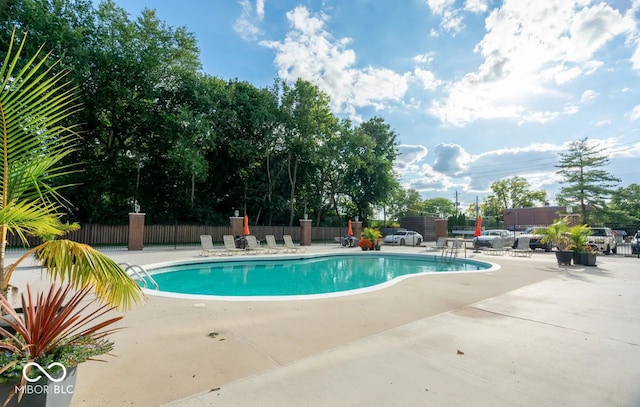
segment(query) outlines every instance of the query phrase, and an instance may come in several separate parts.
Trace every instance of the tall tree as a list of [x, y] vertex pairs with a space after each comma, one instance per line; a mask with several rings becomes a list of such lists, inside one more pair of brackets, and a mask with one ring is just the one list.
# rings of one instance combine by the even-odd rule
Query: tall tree
[[583, 223], [588, 223], [590, 210], [598, 211], [605, 207], [606, 201], [614, 192], [613, 188], [619, 184], [619, 179], [603, 169], [609, 161], [598, 146], [588, 142], [588, 137], [572, 142], [567, 153], [560, 153], [560, 160], [557, 173], [563, 178], [561, 182], [567, 186], [562, 187], [557, 197], [560, 204], [569, 206], [578, 205]]
[[[293, 225], [294, 216], [296, 212], [296, 199], [300, 185], [301, 178], [310, 177], [318, 147], [322, 145], [331, 133], [335, 132], [337, 127], [337, 120], [330, 110], [329, 97], [316, 86], [299, 78], [293, 86], [283, 85], [281, 104], [281, 108], [284, 115], [285, 146], [287, 157], [287, 172], [290, 188], [289, 203], [290, 211], [288, 225]], [[301, 202], [302, 206], [308, 202]]]
[[612, 213], [610, 215], [608, 221], [621, 224], [630, 224], [640, 221], [640, 184], [633, 183], [626, 187], [621, 187], [612, 192], [610, 209]]
[[397, 186], [397, 181], [393, 173], [393, 163], [398, 154], [397, 147], [396, 134], [386, 122], [380, 117], [374, 117], [360, 124], [354, 134], [354, 142], [351, 148], [351, 154], [345, 158], [349, 164], [346, 172], [349, 182], [347, 193], [358, 209], [360, 218], [365, 220], [372, 214], [373, 206], [382, 203], [386, 198]]

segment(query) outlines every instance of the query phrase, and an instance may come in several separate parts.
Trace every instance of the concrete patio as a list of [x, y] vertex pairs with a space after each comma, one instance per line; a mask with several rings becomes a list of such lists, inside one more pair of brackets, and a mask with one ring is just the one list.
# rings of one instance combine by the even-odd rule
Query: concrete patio
[[[265, 302], [197, 301], [149, 296], [146, 304], [127, 313], [122, 325], [128, 327], [113, 336], [116, 357], [105, 356], [107, 363], [93, 362], [81, 364], [72, 406], [301, 406], [415, 406], [419, 405], [528, 406], [640, 406], [640, 286], [639, 259], [599, 256], [598, 267], [557, 266], [553, 253], [536, 253], [531, 257], [491, 256], [468, 252], [469, 257], [497, 263], [502, 267], [498, 271], [458, 274], [428, 275], [408, 279], [388, 288], [364, 294], [327, 299]], [[145, 250], [138, 252], [108, 252], [115, 260], [138, 264], [198, 258], [198, 250]], [[357, 250], [328, 245], [312, 246], [308, 252]], [[384, 251], [421, 252], [424, 248], [384, 247]]]

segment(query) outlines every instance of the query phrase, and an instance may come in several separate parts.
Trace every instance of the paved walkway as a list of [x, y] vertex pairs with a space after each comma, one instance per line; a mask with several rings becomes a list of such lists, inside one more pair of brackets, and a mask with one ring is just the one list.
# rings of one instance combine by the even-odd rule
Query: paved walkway
[[[107, 363], [89, 362], [80, 366], [72, 407], [116, 405], [189, 407], [202, 406], [495, 406], [639, 406], [640, 402], [640, 265], [639, 259], [599, 256], [597, 268], [557, 267], [552, 253], [537, 253], [530, 259], [467, 253], [477, 258], [501, 264], [500, 270], [480, 273], [433, 275], [411, 278], [388, 288], [364, 294], [320, 300], [263, 302], [221, 302], [149, 297], [145, 305], [128, 312], [122, 324], [129, 327], [114, 335], [116, 358], [106, 357]], [[146, 251], [109, 253], [115, 260], [143, 264], [197, 257], [197, 251]], [[357, 250], [315, 245], [310, 251]], [[417, 252], [425, 249], [382, 247], [386, 250]]]

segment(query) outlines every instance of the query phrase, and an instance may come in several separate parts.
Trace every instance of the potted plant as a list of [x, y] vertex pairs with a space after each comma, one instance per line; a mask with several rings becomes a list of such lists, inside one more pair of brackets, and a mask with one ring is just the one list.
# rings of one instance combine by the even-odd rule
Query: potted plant
[[364, 251], [373, 250], [373, 243], [371, 240], [367, 239], [360, 239], [358, 243], [358, 247], [359, 247]]
[[0, 306], [5, 316], [0, 318], [10, 329], [0, 328], [0, 395], [4, 401], [3, 405], [48, 406], [52, 405], [61, 406], [70, 404], [75, 383], [77, 365], [112, 350], [114, 344], [105, 337], [118, 329], [103, 330], [124, 317], [120, 316], [104, 319], [105, 315], [115, 308], [106, 304], [95, 306], [96, 299], [86, 300], [91, 288], [86, 286], [76, 291], [68, 283], [64, 288], [52, 284], [46, 294], [40, 293], [35, 298], [28, 284], [26, 290], [26, 296], [22, 294], [22, 314], [18, 314], [5, 296], [0, 295]]
[[588, 245], [587, 242], [588, 238], [592, 233], [591, 229], [588, 225], [584, 224], [582, 225], [575, 225], [569, 228], [568, 229], [567, 233], [570, 243], [569, 249], [573, 252], [572, 259], [573, 257], [573, 263], [577, 265], [579, 264], [583, 264], [582, 258], [584, 253], [586, 253]]
[[[365, 250], [374, 250], [377, 245], [379, 247], [375, 250], [379, 250], [380, 244], [380, 240], [382, 236], [381, 232], [375, 228], [365, 227], [361, 233], [361, 239], [359, 246]], [[360, 245], [363, 241], [367, 241], [367, 242]], [[364, 248], [366, 245], [367, 249]]]
[[545, 228], [536, 229], [535, 233], [542, 235], [541, 241], [543, 244], [550, 243], [556, 248], [556, 257], [558, 264], [566, 264], [570, 265], [573, 257], [573, 251], [567, 249], [569, 241], [568, 233], [568, 220], [566, 217], [561, 219], [556, 219], [552, 224]]

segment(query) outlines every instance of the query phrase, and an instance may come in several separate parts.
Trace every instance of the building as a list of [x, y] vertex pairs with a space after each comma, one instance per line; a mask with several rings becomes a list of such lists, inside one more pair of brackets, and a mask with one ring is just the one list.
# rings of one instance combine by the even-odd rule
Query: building
[[504, 228], [511, 230], [522, 230], [531, 226], [546, 226], [551, 224], [555, 220], [567, 215], [566, 206], [543, 206], [542, 207], [526, 208], [513, 208], [505, 209], [503, 212]]

